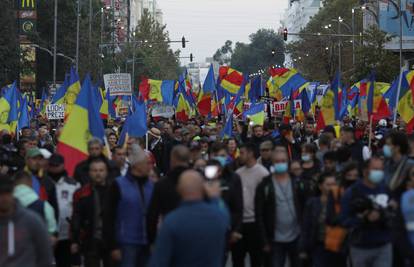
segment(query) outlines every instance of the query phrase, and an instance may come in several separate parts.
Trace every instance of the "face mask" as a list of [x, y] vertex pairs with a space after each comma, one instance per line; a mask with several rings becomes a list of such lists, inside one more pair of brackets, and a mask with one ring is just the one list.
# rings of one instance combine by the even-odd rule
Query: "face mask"
[[378, 184], [383, 180], [384, 176], [384, 172], [381, 170], [371, 170], [369, 174], [369, 179], [372, 183], [377, 184]]
[[383, 148], [383, 153], [386, 158], [390, 158], [392, 157], [392, 153], [391, 148], [389, 145], [384, 145]]
[[212, 159], [214, 159], [220, 162], [220, 164], [223, 168], [227, 163], [227, 158], [222, 156], [217, 156]]
[[311, 156], [307, 154], [305, 154], [301, 156], [302, 161], [306, 162], [311, 161]]
[[277, 163], [273, 164], [272, 169], [273, 172], [277, 174], [282, 174], [287, 172], [288, 170], [288, 163], [284, 162], [285, 163]]

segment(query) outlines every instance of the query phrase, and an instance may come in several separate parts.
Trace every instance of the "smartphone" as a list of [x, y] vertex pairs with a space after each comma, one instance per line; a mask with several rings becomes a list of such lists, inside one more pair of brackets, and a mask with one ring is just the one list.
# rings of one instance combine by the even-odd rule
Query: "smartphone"
[[206, 166], [204, 172], [205, 177], [209, 180], [211, 180], [215, 178], [218, 172], [218, 166], [210, 165], [211, 166]]

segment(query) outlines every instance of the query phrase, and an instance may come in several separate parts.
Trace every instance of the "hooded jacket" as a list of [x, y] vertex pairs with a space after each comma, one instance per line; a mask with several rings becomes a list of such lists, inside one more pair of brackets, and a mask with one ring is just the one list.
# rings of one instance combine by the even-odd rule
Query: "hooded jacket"
[[12, 215], [8, 217], [0, 217], [0, 229], [5, 229], [5, 238], [0, 238], [0, 266], [5, 267], [51, 267], [53, 262], [52, 248], [46, 228], [40, 217], [32, 211], [25, 209], [16, 201], [15, 209]]
[[[24, 207], [28, 207], [37, 201], [41, 201], [35, 191], [30, 187], [26, 185], [22, 184], [15, 186], [14, 192], [13, 194], [15, 198], [19, 200], [20, 204]], [[55, 217], [55, 213], [53, 207], [46, 201], [42, 201], [43, 203], [43, 213], [45, 221], [46, 221], [47, 227], [49, 234], [55, 234], [57, 231], [57, 225]]]

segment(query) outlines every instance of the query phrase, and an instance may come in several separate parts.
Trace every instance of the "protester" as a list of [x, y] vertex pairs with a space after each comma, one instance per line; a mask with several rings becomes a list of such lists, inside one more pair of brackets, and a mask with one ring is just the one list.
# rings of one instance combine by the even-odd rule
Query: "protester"
[[260, 144], [260, 157], [259, 157], [257, 162], [262, 165], [269, 171], [272, 164], [271, 156], [273, 148], [273, 143], [270, 141], [264, 141], [264, 142]]
[[13, 181], [8, 177], [2, 176], [0, 179], [0, 229], [5, 232], [0, 239], [0, 266], [5, 267], [49, 267], [53, 266], [53, 258], [50, 237], [43, 221], [37, 214], [22, 207], [13, 196]]
[[363, 153], [362, 155], [363, 146], [360, 142], [356, 140], [355, 135], [354, 129], [352, 127], [346, 126], [341, 128], [341, 140], [343, 147], [349, 149], [351, 153], [351, 157], [353, 161], [361, 163], [363, 162]]
[[304, 258], [311, 258], [312, 266], [315, 267], [322, 267], [337, 266], [338, 260], [337, 262], [338, 257], [337, 253], [333, 253], [325, 248], [325, 243], [327, 232], [327, 228], [325, 222], [327, 220], [328, 196], [330, 192], [336, 184], [336, 179], [333, 173], [322, 173], [319, 177], [318, 184], [320, 195], [309, 199], [304, 210], [302, 229], [300, 240], [300, 248], [302, 252], [301, 256]]
[[251, 266], [262, 266], [262, 252], [259, 241], [260, 241], [260, 236], [258, 233], [258, 225], [256, 221], [254, 201], [257, 187], [264, 177], [268, 175], [269, 173], [266, 168], [259, 164], [257, 162], [255, 153], [256, 149], [254, 144], [249, 143], [241, 146], [239, 160], [244, 166], [238, 169], [236, 173], [240, 176], [243, 190], [243, 217], [241, 231], [242, 238], [234, 244], [232, 251], [233, 264], [235, 267], [244, 266], [244, 262], [246, 253], [249, 253], [251, 264]]
[[357, 182], [346, 191], [341, 203], [341, 215], [342, 225], [351, 230], [349, 239], [350, 245], [350, 256], [353, 266], [385, 267], [392, 266], [392, 256], [391, 233], [390, 224], [388, 223], [390, 219], [387, 211], [389, 199], [389, 196], [383, 182], [384, 176], [384, 164], [382, 159], [375, 156], [364, 164], [363, 169], [363, 180]]
[[166, 177], [155, 184], [152, 197], [149, 205], [147, 217], [148, 237], [150, 243], [154, 243], [159, 222], [171, 211], [178, 207], [180, 201], [180, 197], [177, 192], [176, 189], [179, 177], [183, 172], [189, 168], [190, 153], [188, 148], [182, 145], [178, 145], [173, 148], [171, 152], [170, 166], [170, 170]]
[[303, 193], [289, 174], [289, 160], [286, 152], [273, 152], [272, 157], [272, 174], [264, 179], [257, 188], [255, 200], [256, 221], [258, 228], [258, 233], [262, 250], [266, 253], [266, 266], [284, 266], [287, 258], [288, 258], [292, 267], [299, 266], [298, 255], [298, 242], [301, 229], [300, 228], [302, 217], [303, 201]]
[[126, 160], [126, 151], [124, 147], [118, 146], [114, 146], [111, 151], [112, 158], [110, 162], [111, 165], [114, 171], [115, 177], [122, 176], [126, 174], [129, 167], [129, 163]]
[[70, 249], [71, 245], [70, 234], [70, 221], [73, 213], [73, 198], [74, 194], [80, 187], [80, 183], [68, 176], [64, 166], [64, 157], [59, 154], [54, 154], [50, 157], [47, 175], [52, 179], [55, 184], [58, 208], [58, 241], [55, 248], [56, 267], [70, 267], [72, 261]]
[[110, 252], [103, 240], [103, 215], [108, 207], [104, 204], [107, 197], [108, 185], [108, 170], [106, 162], [99, 158], [94, 158], [89, 161], [89, 171], [88, 176], [91, 180], [75, 193], [73, 200], [73, 214], [71, 224], [71, 241], [72, 239], [71, 250], [72, 254], [81, 253], [84, 258], [84, 263], [85, 267], [100, 267], [102, 262], [104, 267], [110, 266]]
[[[167, 215], [161, 228], [155, 247], [150, 266], [153, 267], [182, 266], [215, 267], [221, 267], [223, 264], [224, 251], [226, 244], [225, 236], [229, 225], [229, 217], [226, 209], [221, 204], [221, 200], [219, 199], [220, 191], [218, 183], [207, 183], [203, 189], [203, 179], [200, 174], [194, 171], [186, 171], [181, 176], [177, 188], [183, 202], [176, 210]], [[204, 201], [204, 191], [210, 200], [208, 202]]]
[[106, 204], [106, 212], [104, 224], [104, 237], [111, 253], [112, 260], [118, 262], [121, 267], [128, 266], [145, 267], [149, 256], [149, 250], [146, 225], [146, 216], [153, 189], [153, 184], [148, 177], [150, 170], [145, 153], [136, 143], [132, 148], [129, 158], [130, 167], [126, 175], [118, 177], [110, 187]]

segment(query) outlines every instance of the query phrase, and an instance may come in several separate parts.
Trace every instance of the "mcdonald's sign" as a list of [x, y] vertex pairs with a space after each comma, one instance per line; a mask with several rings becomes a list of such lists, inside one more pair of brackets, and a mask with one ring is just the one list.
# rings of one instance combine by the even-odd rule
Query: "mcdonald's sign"
[[23, 10], [35, 10], [36, 8], [36, 0], [16, 0], [17, 2], [18, 9]]

